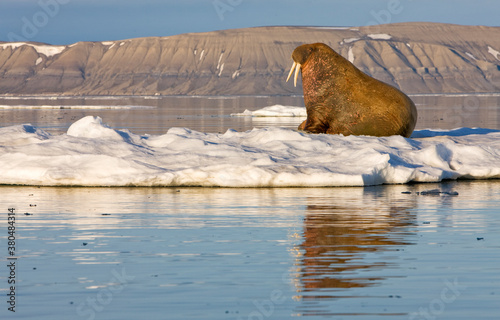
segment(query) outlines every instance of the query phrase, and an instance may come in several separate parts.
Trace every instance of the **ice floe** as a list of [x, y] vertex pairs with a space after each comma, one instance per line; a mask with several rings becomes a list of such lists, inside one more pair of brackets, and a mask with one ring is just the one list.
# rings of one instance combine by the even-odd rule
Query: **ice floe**
[[270, 127], [241, 132], [229, 130], [223, 134], [198, 132], [185, 128], [170, 128], [164, 135], [150, 136], [140, 136], [125, 130], [115, 130], [104, 124], [101, 118], [88, 116], [72, 124], [65, 135], [53, 135], [28, 124], [0, 128], [0, 184], [91, 186], [212, 186], [229, 187], [356, 186], [418, 182], [432, 182], [460, 178], [475, 179], [500, 178], [500, 131], [464, 128], [450, 131], [422, 130], [416, 132], [410, 140], [399, 136], [383, 137], [324, 135], [309, 134], [279, 127]]
[[287, 106], [279, 105], [273, 105], [259, 109], [255, 111], [251, 111], [247, 109], [242, 113], [234, 113], [230, 116], [241, 116], [264, 117], [307, 117], [306, 110], [304, 107]]

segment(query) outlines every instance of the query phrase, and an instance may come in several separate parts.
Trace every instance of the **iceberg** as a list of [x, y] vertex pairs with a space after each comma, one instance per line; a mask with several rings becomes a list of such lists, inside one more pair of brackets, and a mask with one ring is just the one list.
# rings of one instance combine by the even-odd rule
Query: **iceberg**
[[106, 125], [100, 117], [87, 116], [71, 124], [66, 134], [52, 135], [29, 124], [11, 126], [0, 128], [0, 184], [10, 185], [61, 186], [177, 186], [230, 187], [306, 187], [361, 186], [387, 184], [402, 184], [412, 182], [436, 182], [448, 179], [481, 179], [500, 178], [500, 131], [476, 128], [462, 128], [449, 131], [439, 130], [417, 130], [410, 139], [399, 136], [381, 137], [310, 134], [280, 127], [269, 127], [240, 132], [230, 129], [223, 133], [204, 133], [184, 128], [170, 128], [164, 135], [138, 135], [126, 130], [116, 130]]

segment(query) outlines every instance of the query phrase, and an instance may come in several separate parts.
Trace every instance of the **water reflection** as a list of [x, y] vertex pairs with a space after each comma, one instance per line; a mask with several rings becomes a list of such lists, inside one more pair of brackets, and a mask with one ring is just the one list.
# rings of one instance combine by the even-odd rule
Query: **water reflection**
[[[389, 193], [381, 188], [364, 188], [366, 189], [340, 190], [338, 197], [312, 198], [308, 199], [307, 212], [304, 219], [304, 239], [300, 247], [303, 253], [296, 263], [299, 267], [298, 299], [304, 301], [297, 311], [302, 315], [340, 315], [331, 312], [328, 301], [343, 298], [353, 298], [347, 289], [368, 287], [380, 284], [392, 275], [385, 269], [398, 269], [398, 261], [390, 254], [404, 249], [404, 246], [414, 244], [416, 214], [410, 210], [416, 207], [415, 198], [403, 197], [399, 194]], [[322, 299], [326, 303], [322, 306], [318, 304]]]
[[[437, 184], [395, 185], [364, 188], [277, 188], [273, 189], [175, 188], [47, 188], [0, 186], [0, 201], [5, 208], [16, 207], [16, 231], [19, 236], [17, 254], [19, 258], [23, 300], [20, 319], [67, 319], [76, 314], [76, 308], [88, 299], [97, 297], [103, 288], [116, 286], [110, 280], [114, 271], [134, 277], [102, 310], [95, 319], [128, 319], [144, 317], [153, 319], [194, 319], [289, 319], [294, 315], [316, 319], [407, 319], [413, 313], [433, 305], [444, 287], [443, 280], [457, 281], [468, 289], [452, 303], [447, 303], [445, 312], [438, 318], [467, 320], [479, 317], [493, 319], [497, 316], [498, 288], [492, 280], [499, 276], [498, 250], [500, 223], [498, 214], [500, 181], [462, 181]], [[435, 189], [445, 192], [458, 191], [458, 196], [421, 192]], [[269, 304], [275, 292], [281, 293], [279, 304]], [[7, 253], [6, 236], [6, 231], [0, 237], [0, 244]], [[193, 310], [192, 316], [186, 316], [186, 309]], [[5, 274], [0, 274], [0, 281], [7, 281]], [[38, 317], [42, 310], [50, 317]]]

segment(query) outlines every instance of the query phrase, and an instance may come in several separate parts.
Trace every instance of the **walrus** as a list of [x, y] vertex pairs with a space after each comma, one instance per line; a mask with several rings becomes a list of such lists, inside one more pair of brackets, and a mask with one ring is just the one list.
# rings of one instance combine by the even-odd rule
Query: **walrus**
[[288, 81], [294, 71], [294, 85], [296, 86], [299, 70], [301, 70], [304, 96], [307, 118], [297, 129], [312, 133], [319, 133], [353, 135], [385, 136], [400, 135], [409, 138], [414, 129], [417, 118], [417, 110], [411, 99], [405, 94], [396, 88], [369, 76], [361, 71], [350, 62], [325, 44], [321, 43], [300, 45], [292, 52], [293, 65], [286, 81]]

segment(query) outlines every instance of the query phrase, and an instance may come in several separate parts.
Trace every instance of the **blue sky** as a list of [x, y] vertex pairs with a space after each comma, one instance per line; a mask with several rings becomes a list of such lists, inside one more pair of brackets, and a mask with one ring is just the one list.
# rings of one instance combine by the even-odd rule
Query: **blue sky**
[[56, 44], [68, 44], [80, 41], [94, 41], [115, 40], [151, 36], [166, 36], [184, 33], [259, 26], [278, 25], [349, 26], [362, 26], [372, 24], [418, 21], [424, 21], [474, 25], [500, 26], [500, 1], [495, 0], [308, 0], [0, 0], [0, 41], [35, 41]]

